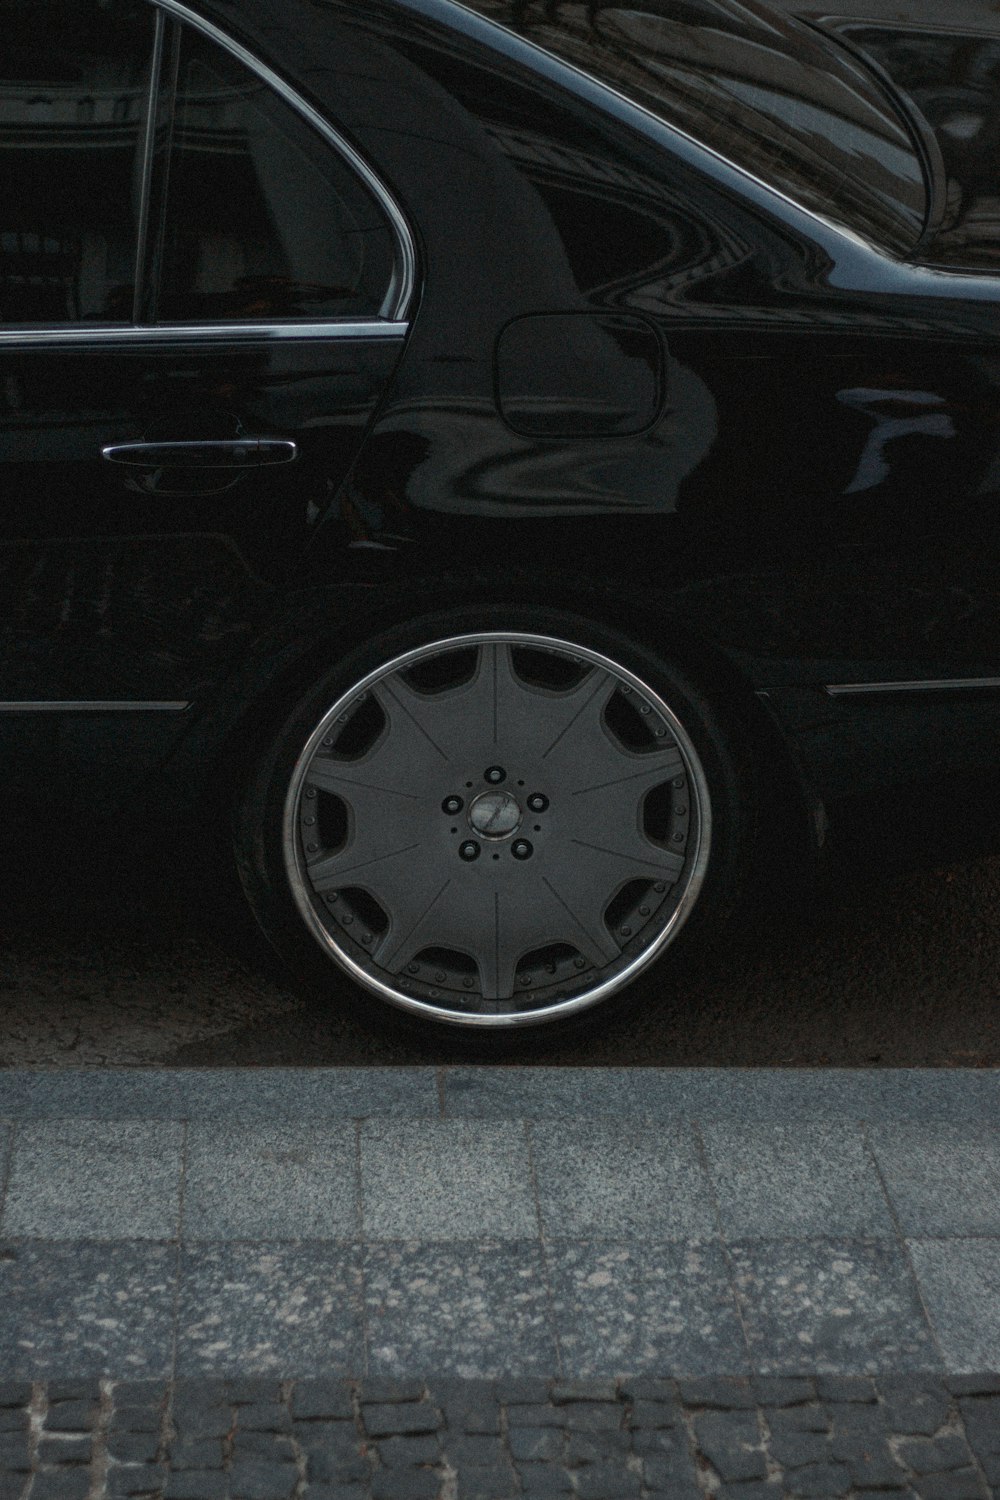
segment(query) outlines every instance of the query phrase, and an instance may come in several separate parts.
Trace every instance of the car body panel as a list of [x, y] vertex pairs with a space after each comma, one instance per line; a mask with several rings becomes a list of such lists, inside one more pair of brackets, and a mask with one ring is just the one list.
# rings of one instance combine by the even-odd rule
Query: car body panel
[[[369, 4], [203, 0], [197, 13], [260, 58], [333, 124], [401, 204], [416, 238], [417, 289], [404, 356], [397, 341], [272, 341], [215, 354], [205, 348], [133, 352], [0, 349], [9, 391], [5, 440], [22, 509], [7, 509], [5, 547], [14, 580], [3, 697], [12, 700], [171, 699], [191, 704], [181, 721], [127, 730], [146, 745], [133, 764], [145, 773], [180, 735], [175, 783], [188, 788], [236, 726], [300, 663], [406, 608], [492, 589], [514, 575], [598, 609], [639, 594], [651, 641], [665, 651], [685, 632], [732, 669], [733, 691], [761, 695], [821, 795], [844, 790], [847, 744], [872, 739], [858, 776], [870, 783], [913, 771], [892, 744], [953, 745], [952, 759], [972, 764], [993, 756], [993, 700], [981, 705], [985, 728], [954, 738], [955, 707], [942, 693], [889, 704], [831, 700], [828, 685], [993, 677], [1000, 657], [997, 505], [1000, 501], [1000, 356], [996, 342], [997, 281], [910, 264], [807, 211], [612, 91], [446, 0], [375, 0]], [[558, 341], [532, 393], [556, 421], [545, 433], [512, 426], [496, 387], [505, 331], [525, 319], [574, 318], [605, 338], [612, 319], [634, 319], [659, 346], [662, 375], [657, 414], [637, 430], [580, 430], [578, 360]], [[219, 437], [247, 430], [301, 439], [304, 459], [281, 474], [262, 469], [217, 495], [136, 494], [96, 456], [102, 444], [161, 434], [160, 414], [177, 413], [170, 435], [205, 437], [213, 408]], [[86, 536], [87, 557], [67, 645], [61, 616], [72, 568], [62, 539]], [[19, 580], [34, 545], [47, 583], [34, 604]], [[103, 393], [85, 427], [75, 428], [73, 384]], [[73, 737], [92, 746], [98, 729], [62, 729], [59, 754], [74, 764]], [[100, 602], [114, 558], [114, 624]], [[54, 381], [62, 396], [23, 396]]]

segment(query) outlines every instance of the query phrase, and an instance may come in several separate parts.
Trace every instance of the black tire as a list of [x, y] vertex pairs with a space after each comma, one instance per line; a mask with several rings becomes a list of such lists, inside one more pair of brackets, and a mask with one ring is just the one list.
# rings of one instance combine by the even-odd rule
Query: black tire
[[253, 910], [267, 937], [301, 977], [331, 997], [360, 997], [371, 1017], [373, 996], [424, 1022], [509, 1034], [513, 1028], [574, 1018], [620, 995], [672, 946], [684, 928], [714, 928], [734, 905], [748, 861], [754, 825], [753, 778], [733, 749], [744, 741], [680, 669], [610, 627], [556, 608], [456, 608], [397, 626], [352, 650], [305, 694], [284, 722], [265, 731], [236, 811], [236, 863]]

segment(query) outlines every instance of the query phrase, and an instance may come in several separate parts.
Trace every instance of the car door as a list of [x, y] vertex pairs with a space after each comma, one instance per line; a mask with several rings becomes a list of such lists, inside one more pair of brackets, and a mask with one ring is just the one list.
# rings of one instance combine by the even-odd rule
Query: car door
[[401, 212], [348, 145], [273, 73], [209, 25], [139, 0], [2, 0], [0, 151], [6, 186], [0, 220], [0, 733], [7, 745], [33, 737], [26, 720], [96, 714], [175, 718], [210, 691], [249, 638], [279, 588], [288, 586], [332, 491], [346, 473], [401, 350], [413, 277], [412, 247]]

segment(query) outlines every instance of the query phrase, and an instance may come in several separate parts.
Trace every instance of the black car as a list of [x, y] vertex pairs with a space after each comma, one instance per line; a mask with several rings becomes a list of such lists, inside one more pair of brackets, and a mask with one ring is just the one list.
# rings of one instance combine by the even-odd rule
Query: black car
[[997, 764], [1000, 709], [1000, 157], [937, 128], [994, 100], [1000, 80], [984, 44], [957, 85], [921, 73], [919, 45], [881, 22], [797, 17], [743, 0], [150, 0], [0, 0], [0, 455], [3, 461], [0, 755], [9, 806], [128, 812], [232, 805], [238, 868], [258, 921], [295, 967], [428, 1020], [491, 1029], [568, 1017], [620, 992], [690, 925], [722, 926], [779, 806], [820, 844], [825, 802], [852, 791]]

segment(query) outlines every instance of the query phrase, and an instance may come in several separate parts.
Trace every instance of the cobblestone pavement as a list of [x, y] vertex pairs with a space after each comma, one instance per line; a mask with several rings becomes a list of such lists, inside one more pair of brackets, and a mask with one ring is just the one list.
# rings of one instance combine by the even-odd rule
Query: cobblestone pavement
[[10, 1500], [425, 1500], [513, 1500], [517, 1497], [579, 1496], [581, 1500], [780, 1500], [784, 1497], [910, 1497], [921, 1500], [986, 1500], [1000, 1487], [1000, 1376], [942, 1378], [849, 1377], [586, 1381], [410, 1382], [264, 1379], [149, 1382], [79, 1381], [0, 1385], [0, 1498]]

